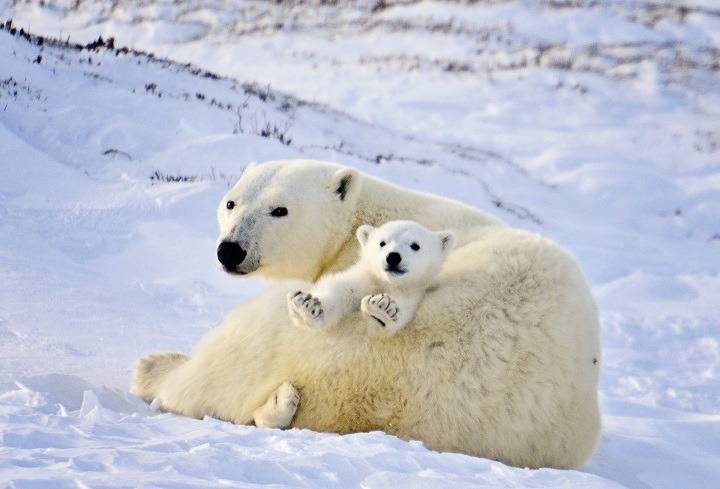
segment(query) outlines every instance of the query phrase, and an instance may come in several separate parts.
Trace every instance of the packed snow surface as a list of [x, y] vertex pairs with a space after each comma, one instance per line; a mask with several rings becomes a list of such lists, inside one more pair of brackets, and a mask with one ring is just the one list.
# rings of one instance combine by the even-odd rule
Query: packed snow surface
[[[380, 2], [93, 2], [0, 0], [0, 18], [15, 20], [0, 30], [0, 481], [2, 487], [376, 487], [691, 488], [720, 487], [720, 10], [715, 1], [516, 1], [465, 3], [428, 1]], [[236, 304], [260, 292], [262, 282], [233, 279], [218, 271], [214, 258], [216, 202], [250, 162], [282, 158], [317, 158], [340, 162], [408, 187], [450, 196], [490, 212], [511, 224], [551, 237], [576, 255], [591, 282], [601, 315], [603, 350], [601, 393], [604, 427], [597, 453], [580, 471], [526, 470], [463, 455], [437, 453], [380, 433], [341, 436], [298, 430], [264, 430], [155, 412], [127, 393], [133, 361], [150, 351], [188, 350]], [[54, 42], [24, 35], [28, 31], [62, 39]]]

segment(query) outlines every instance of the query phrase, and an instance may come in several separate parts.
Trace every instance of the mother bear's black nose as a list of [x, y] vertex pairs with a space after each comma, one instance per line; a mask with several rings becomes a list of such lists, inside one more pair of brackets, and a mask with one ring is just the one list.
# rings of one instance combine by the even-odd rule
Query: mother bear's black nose
[[217, 257], [220, 262], [226, 269], [233, 270], [245, 259], [247, 252], [240, 247], [236, 242], [224, 241], [220, 243], [217, 249]]
[[386, 260], [387, 264], [392, 267], [396, 267], [401, 261], [402, 259], [400, 254], [396, 252], [392, 252], [387, 255]]

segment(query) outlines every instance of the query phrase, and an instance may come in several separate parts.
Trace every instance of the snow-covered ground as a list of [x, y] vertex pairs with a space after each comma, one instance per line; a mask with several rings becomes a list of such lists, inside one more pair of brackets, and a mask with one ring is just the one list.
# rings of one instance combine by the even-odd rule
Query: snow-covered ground
[[[25, 37], [4, 24], [0, 41], [0, 485], [11, 487], [390, 487], [578, 487], [683, 488], [720, 486], [720, 9], [714, 0], [678, 2], [645, 1], [449, 2], [184, 2], [18, 2], [0, 0], [0, 17], [34, 33], [70, 39], [71, 46]], [[447, 195], [480, 207], [515, 225], [550, 236], [577, 255], [589, 278], [600, 307], [604, 352], [601, 394], [605, 428], [597, 453], [581, 471], [526, 470], [456, 454], [439, 454], [379, 433], [340, 436], [295, 430], [281, 432], [155, 413], [126, 393], [133, 362], [148, 351], [188, 350], [236, 304], [263, 289], [260, 282], [230, 279], [216, 268], [214, 209], [221, 195], [250, 161], [304, 157], [335, 160], [410, 187]], [[114, 43], [77, 50], [72, 44], [93, 42], [100, 35]], [[118, 49], [124, 46], [155, 53], [155, 57]]]

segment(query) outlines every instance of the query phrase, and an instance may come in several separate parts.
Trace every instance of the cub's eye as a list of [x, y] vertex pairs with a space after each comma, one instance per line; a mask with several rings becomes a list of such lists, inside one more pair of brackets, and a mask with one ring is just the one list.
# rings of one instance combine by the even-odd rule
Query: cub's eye
[[386, 245], [385, 241], [382, 241], [379, 243], [380, 247], [384, 247]]
[[285, 216], [289, 213], [288, 212], [287, 208], [283, 207], [276, 207], [278, 208], [274, 208], [271, 212], [270, 215], [274, 217], [281, 217]]
[[231, 200], [226, 202], [226, 208], [229, 210], [233, 209], [235, 206], [235, 202]]
[[410, 246], [411, 249], [415, 251], [417, 251], [421, 248], [420, 247], [416, 242], [413, 242]]

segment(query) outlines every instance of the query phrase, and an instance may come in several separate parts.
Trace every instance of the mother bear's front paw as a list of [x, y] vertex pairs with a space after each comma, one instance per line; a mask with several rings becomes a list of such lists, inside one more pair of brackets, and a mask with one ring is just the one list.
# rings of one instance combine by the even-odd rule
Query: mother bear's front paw
[[288, 309], [290, 318], [296, 326], [303, 327], [318, 328], [324, 326], [324, 313], [322, 304], [320, 300], [312, 295], [301, 290], [290, 292], [287, 296]]
[[300, 395], [297, 389], [289, 382], [283, 382], [273, 393], [264, 405], [255, 410], [253, 415], [256, 426], [260, 428], [268, 428], [283, 429], [289, 427], [297, 409], [300, 399]]
[[391, 335], [397, 332], [398, 328], [398, 320], [399, 308], [397, 303], [390, 295], [382, 293], [383, 294], [369, 295], [364, 297], [361, 302], [361, 311], [370, 321], [371, 326], [379, 333], [386, 335]]

